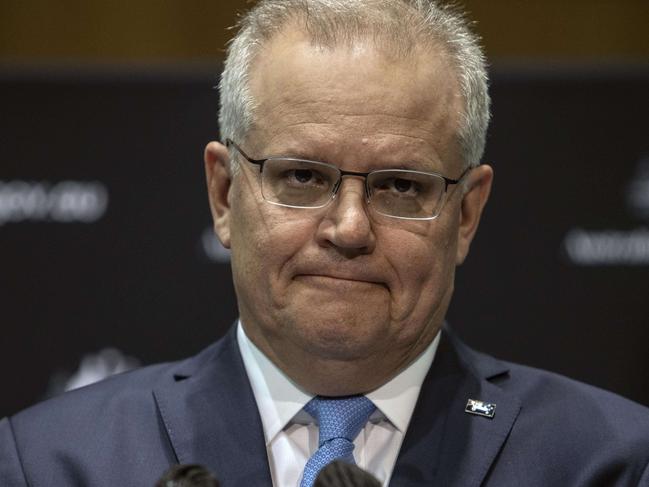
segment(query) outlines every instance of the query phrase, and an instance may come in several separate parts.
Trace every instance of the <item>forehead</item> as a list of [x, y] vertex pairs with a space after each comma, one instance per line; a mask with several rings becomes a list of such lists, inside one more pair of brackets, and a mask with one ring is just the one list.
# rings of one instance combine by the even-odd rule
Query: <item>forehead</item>
[[378, 153], [387, 164], [391, 158], [397, 161], [410, 158], [426, 161], [436, 166], [454, 163], [459, 154], [457, 136], [462, 107], [462, 100], [454, 71], [446, 56], [438, 49], [420, 46], [403, 60], [387, 55], [369, 41], [362, 40], [339, 47], [323, 47], [315, 45], [300, 31], [287, 30], [277, 35], [262, 48], [251, 70], [250, 85], [255, 105], [255, 123], [251, 135], [252, 146], [266, 154], [290, 150], [308, 157], [343, 159], [360, 151], [375, 160]]

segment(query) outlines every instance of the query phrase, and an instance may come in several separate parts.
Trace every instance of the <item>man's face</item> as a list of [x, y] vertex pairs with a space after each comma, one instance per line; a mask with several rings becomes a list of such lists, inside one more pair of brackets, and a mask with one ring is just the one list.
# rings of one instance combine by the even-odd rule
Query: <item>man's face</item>
[[[206, 150], [208, 182], [217, 232], [223, 243], [232, 250], [232, 269], [242, 323], [250, 339], [293, 379], [311, 391], [322, 394], [362, 393], [383, 383], [411, 361], [431, 342], [441, 325], [452, 294], [455, 266], [465, 258], [491, 179], [490, 169], [474, 169], [468, 176], [469, 197], [474, 192], [472, 208], [464, 209], [462, 188], [448, 187], [451, 193], [438, 219], [427, 221], [402, 220], [376, 214], [366, 203], [362, 178], [345, 177], [336, 198], [322, 209], [292, 209], [266, 203], [261, 195], [259, 168], [240, 158], [240, 169], [229, 182], [223, 147], [213, 142]], [[362, 172], [391, 168], [419, 169], [458, 178], [463, 168], [455, 135], [463, 105], [451, 67], [443, 56], [413, 54], [413, 58], [401, 61], [389, 60], [368, 43], [330, 50], [315, 47], [299, 34], [278, 35], [262, 51], [251, 72], [251, 89], [258, 106], [255, 112], [256, 125], [244, 141], [237, 141], [251, 157], [287, 156], [328, 162], [345, 170]]]

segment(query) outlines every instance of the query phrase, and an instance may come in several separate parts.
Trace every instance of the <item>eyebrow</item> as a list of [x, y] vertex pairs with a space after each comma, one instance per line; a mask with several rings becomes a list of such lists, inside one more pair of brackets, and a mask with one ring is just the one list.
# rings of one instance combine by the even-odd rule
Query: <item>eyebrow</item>
[[[294, 140], [293, 143], [289, 143], [284, 147], [277, 150], [270, 151], [260, 155], [264, 158], [282, 158], [282, 157], [327, 163], [337, 167], [340, 169], [344, 169], [340, 162], [325, 156], [328, 148], [322, 145], [309, 143], [304, 143], [304, 141]], [[376, 158], [363, 167], [368, 171], [379, 170], [383, 169], [412, 170], [426, 172], [443, 173], [444, 169], [443, 161], [438, 158], [436, 153], [432, 152], [419, 158], [408, 156], [401, 160], [394, 160], [394, 163], [380, 163], [381, 158]]]
[[[440, 164], [432, 160], [428, 161], [420, 161], [412, 159], [404, 161], [392, 163], [385, 163], [371, 162], [364, 168], [370, 171], [386, 169], [407, 170], [413, 170], [427, 172], [437, 172], [441, 171]], [[299, 150], [289, 150], [276, 153], [266, 158], [288, 158], [306, 160], [310, 161], [327, 163], [342, 169], [341, 164], [328, 158], [319, 156], [320, 152], [309, 150], [305, 151]]]
[[302, 159], [318, 162], [326, 162], [330, 164], [338, 165], [333, 162], [331, 162], [328, 158], [322, 157], [323, 153], [318, 150], [314, 150], [313, 148], [303, 147], [294, 147], [286, 150], [278, 151], [270, 156], [263, 156], [270, 158], [280, 158], [285, 157], [289, 158]]
[[413, 170], [427, 172], [437, 172], [440, 170], [435, 167], [431, 167], [431, 165], [424, 162], [410, 161], [392, 166], [391, 167], [392, 169], [409, 170]]

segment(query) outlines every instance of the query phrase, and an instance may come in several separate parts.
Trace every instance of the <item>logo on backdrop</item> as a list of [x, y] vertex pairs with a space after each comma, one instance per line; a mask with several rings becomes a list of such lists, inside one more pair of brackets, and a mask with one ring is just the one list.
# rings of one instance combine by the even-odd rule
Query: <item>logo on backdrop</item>
[[216, 236], [212, 227], [208, 227], [203, 232], [201, 238], [201, 243], [200, 245], [203, 253], [209, 260], [215, 263], [225, 264], [230, 262], [230, 251], [222, 245]]
[[[583, 266], [605, 266], [609, 265], [626, 266], [640, 266], [649, 265], [649, 229], [645, 224], [633, 229], [625, 231], [613, 229], [594, 231], [577, 228], [571, 230], [564, 239], [563, 248], [567, 257], [571, 263]], [[628, 210], [631, 215], [637, 219], [649, 222], [649, 154], [640, 159], [631, 180], [626, 187], [625, 197]]]
[[81, 223], [94, 223], [103, 217], [107, 209], [109, 200], [108, 191], [103, 183], [95, 181], [89, 182], [75, 181], [47, 182], [34, 182], [16, 180], [12, 181], [0, 181], [0, 226], [9, 223], [32, 222]]
[[134, 369], [140, 366], [140, 361], [132, 357], [127, 356], [119, 350], [114, 348], [106, 348], [96, 353], [90, 353], [83, 356], [77, 370], [71, 374], [68, 372], [59, 372], [54, 375], [50, 381], [49, 390], [47, 396], [51, 397], [60, 393], [82, 387], [102, 380], [110, 376], [130, 370]]
[[638, 219], [649, 220], [649, 154], [638, 162], [634, 176], [627, 188], [626, 196], [628, 208]]

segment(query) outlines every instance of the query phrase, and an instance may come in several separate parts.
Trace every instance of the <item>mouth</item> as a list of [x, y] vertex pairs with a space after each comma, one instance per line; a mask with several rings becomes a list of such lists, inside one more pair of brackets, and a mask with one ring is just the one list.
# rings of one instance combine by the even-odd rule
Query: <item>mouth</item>
[[387, 286], [385, 282], [380, 281], [361, 276], [355, 276], [324, 274], [299, 274], [293, 277], [296, 280], [305, 282], [313, 285], [317, 285], [327, 287], [345, 288], [358, 287], [374, 287], [378, 286], [387, 289]]

